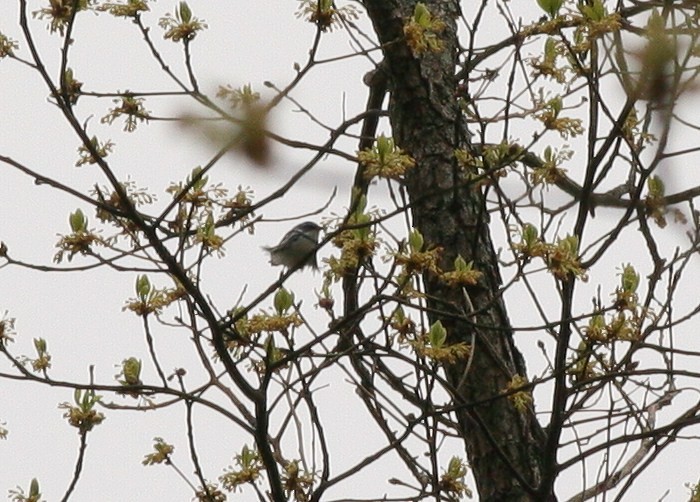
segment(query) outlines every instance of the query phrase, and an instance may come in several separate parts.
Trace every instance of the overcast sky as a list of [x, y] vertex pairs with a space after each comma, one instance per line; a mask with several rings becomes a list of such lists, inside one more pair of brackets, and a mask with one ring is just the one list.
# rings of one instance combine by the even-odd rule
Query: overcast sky
[[[17, 341], [9, 347], [16, 354], [33, 354], [32, 338], [46, 338], [55, 364], [50, 374], [57, 379], [88, 381], [88, 366], [94, 363], [97, 382], [111, 384], [121, 359], [132, 356], [148, 361], [140, 320], [121, 309], [126, 299], [133, 296], [134, 275], [101, 271], [45, 274], [14, 268], [0, 270], [0, 310], [17, 319]], [[274, 93], [262, 84], [268, 80], [281, 89], [295, 77], [294, 63], [304, 64], [316, 30], [295, 16], [297, 1], [190, 0], [192, 11], [210, 25], [192, 44], [193, 63], [203, 90], [214, 96], [217, 86], [250, 84], [266, 98]], [[188, 487], [165, 466], [144, 467], [139, 464], [157, 435], [177, 445], [175, 460], [190, 473], [181, 405], [167, 410], [145, 413], [107, 411], [107, 420], [88, 436], [89, 448], [84, 472], [71, 501], [191, 500]], [[18, 484], [26, 490], [32, 477], [38, 477], [46, 501], [60, 500], [72, 475], [79, 437], [63, 418], [56, 404], [73, 399], [69, 390], [2, 380], [0, 384], [0, 419], [11, 432], [7, 440], [0, 442], [0, 497]], [[0, 59], [0, 153], [86, 193], [95, 183], [106, 184], [93, 167], [75, 167], [78, 141], [59, 112], [47, 99], [48, 91], [35, 72], [15, 62]], [[164, 189], [210, 159], [217, 150], [202, 134], [166, 121], [153, 121], [131, 134], [122, 133], [119, 119], [110, 127], [99, 122], [112, 103], [83, 97], [75, 110], [101, 140], [112, 139], [117, 145], [109, 160], [119, 178], [129, 177], [158, 196], [161, 206], [167, 199]], [[87, 12], [78, 16], [70, 65], [86, 91], [178, 91], [149, 55], [133, 23]], [[57, 233], [69, 233], [68, 214], [81, 206], [93, 222], [94, 215], [78, 202], [2, 164], [0, 190], [0, 237], [15, 259], [51, 265]], [[269, 267], [260, 246], [274, 244], [294, 222], [261, 224], [254, 235], [232, 240], [225, 256], [204, 273], [203, 289], [221, 309], [231, 308], [241, 295], [249, 301], [278, 277], [279, 270]], [[373, 65], [369, 58], [357, 57], [317, 66], [292, 95], [330, 128], [362, 111], [367, 94], [361, 78]], [[310, 217], [316, 221], [343, 211], [355, 166], [336, 157], [328, 157], [301, 180], [285, 198], [269, 205], [263, 212], [266, 219], [292, 218], [319, 209], [339, 190], [324, 214]], [[257, 201], [273, 191], [313, 157], [314, 152], [275, 147], [270, 167], [260, 169], [238, 154], [228, 154], [209, 176], [233, 190], [239, 185], [253, 187]], [[340, 379], [326, 382], [328, 419], [335, 431], [331, 438], [347, 448], [347, 457], [337, 461], [340, 466], [373, 451], [371, 430], [357, 425], [365, 418], [358, 398]], [[687, 447], [664, 459], [629, 494], [629, 500], [658, 500], [669, 489], [668, 502], [687, 499], [684, 483], [697, 480], [697, 448]], [[211, 478], [218, 476], [245, 441], [228, 422], [211, 413], [197, 411], [198, 442], [206, 471]], [[271, 129], [287, 138], [319, 144], [327, 140], [328, 131], [285, 102], [272, 114]], [[157, 20], [164, 12], [173, 10], [177, 1], [159, 0], [143, 18], [167, 63], [178, 76], [185, 78], [181, 46], [162, 39]], [[158, 335], [157, 342], [166, 370], [186, 367], [195, 381], [198, 375], [187, 337]], [[56, 75], [60, 56], [60, 37], [48, 34], [43, 20], [29, 22], [50, 74]], [[19, 56], [31, 59], [19, 28], [17, 2], [0, 1], [0, 32], [19, 41]], [[148, 100], [146, 106], [158, 118], [201, 112], [190, 99], [169, 97]], [[377, 494], [376, 486], [388, 486], [391, 466], [381, 463], [354, 482], [352, 497]], [[288, 285], [310, 307], [322, 276], [305, 271], [290, 278]], [[351, 54], [355, 50], [341, 31], [324, 35], [320, 58]], [[613, 278], [621, 262], [635, 259], [632, 249], [629, 256], [613, 256], [590, 278], [590, 299], [600, 281]], [[533, 374], [546, 365], [532, 337], [518, 340]], [[529, 312], [517, 308], [517, 299], [509, 298], [514, 325], [525, 325], [531, 320]], [[663, 237], [670, 246], [682, 238], [683, 230], [669, 230]], [[353, 153], [355, 140], [341, 141], [340, 148]], [[580, 487], [568, 488], [560, 482], [561, 494], [575, 493]], [[447, 444], [444, 459], [460, 449]], [[155, 376], [151, 367], [145, 364], [144, 379]], [[668, 176], [669, 187], [677, 185], [679, 176]], [[31, 11], [46, 3], [29, 1]], [[546, 409], [549, 396], [537, 395]], [[0, 372], [9, 372], [8, 364], [1, 362]], [[370, 202], [379, 205], [385, 200], [379, 196]], [[333, 496], [346, 496], [341, 487]], [[688, 271], [698, 273], [697, 262]], [[541, 15], [533, 7], [531, 17]]]
[[[18, 338], [11, 348], [16, 353], [33, 354], [32, 338], [46, 337], [53, 359], [53, 378], [88, 382], [88, 366], [95, 363], [96, 381], [112, 384], [122, 358], [133, 356], [148, 360], [139, 319], [120, 310], [126, 299], [132, 297], [135, 275], [110, 273], [42, 274], [18, 269], [3, 270], [0, 309], [17, 318]], [[296, 2], [218, 1], [190, 1], [194, 13], [211, 27], [192, 44], [194, 67], [203, 90], [213, 96], [218, 86], [250, 84], [267, 99], [274, 94], [262, 84], [268, 80], [282, 89], [295, 76], [294, 63], [305, 64], [315, 27], [295, 18]], [[165, 466], [143, 467], [141, 461], [157, 435], [177, 445], [174, 458], [191, 478], [184, 426], [184, 409], [180, 406], [155, 413], [106, 412], [109, 418], [89, 436], [88, 461], [71, 501], [191, 500], [190, 489]], [[72, 391], [3, 381], [0, 396], [0, 418], [11, 433], [0, 445], [4, 459], [0, 487], [3, 494], [19, 485], [27, 491], [31, 477], [38, 477], [46, 501], [59, 500], [72, 476], [78, 444], [76, 430], [68, 426], [57, 403], [72, 400]], [[77, 141], [57, 109], [47, 101], [47, 90], [35, 72], [8, 60], [0, 61], [0, 153], [85, 192], [95, 183], [106, 184], [92, 167], [75, 168]], [[119, 120], [111, 127], [99, 123], [112, 102], [82, 99], [75, 109], [94, 134], [118, 144], [109, 159], [118, 177], [128, 177], [157, 195], [161, 205], [169, 199], [164, 189], [210, 159], [217, 149], [199, 133], [156, 120], [131, 135], [122, 133]], [[79, 16], [70, 66], [88, 91], [178, 91], [146, 51], [139, 33], [130, 22], [92, 13]], [[32, 263], [51, 264], [57, 233], [69, 233], [68, 214], [81, 206], [94, 223], [94, 215], [78, 202], [3, 166], [0, 193], [0, 239], [8, 245], [12, 256]], [[259, 226], [254, 236], [238, 238], [226, 246], [226, 256], [205, 273], [204, 289], [221, 308], [231, 308], [246, 289], [244, 300], [252, 299], [278, 277], [279, 270], [269, 267], [260, 246], [274, 244], [294, 221]], [[371, 66], [367, 60], [353, 59], [319, 67], [293, 93], [316, 117], [331, 127], [363, 110], [365, 96], [360, 79]], [[289, 197], [269, 205], [263, 213], [267, 219], [292, 218], [318, 209], [329, 201], [336, 186], [340, 191], [323, 217], [342, 211], [355, 166], [335, 158], [326, 160], [294, 187]], [[262, 169], [237, 154], [226, 155], [209, 177], [233, 190], [240, 185], [253, 187], [257, 201], [282, 185], [313, 156], [311, 152], [274, 148], [271, 165]], [[204, 469], [213, 480], [251, 438], [240, 436], [230, 422], [200, 409], [195, 414]], [[330, 439], [356, 438], [355, 452], [335, 461], [338, 468], [367, 453], [373, 445], [362, 448], [363, 432], [357, 426], [359, 403], [349, 387], [337, 384], [328, 390], [332, 426], [338, 430]], [[272, 117], [271, 128], [281, 135], [318, 144], [327, 140], [329, 132], [283, 103]], [[163, 40], [157, 21], [165, 11], [171, 12], [178, 2], [160, 1], [143, 17], [167, 62], [179, 77], [185, 78], [181, 45]], [[157, 340], [166, 372], [178, 367], [187, 368], [191, 383], [199, 376], [186, 334]], [[33, 20], [30, 25], [50, 73], [56, 75], [61, 39], [49, 35], [43, 21]], [[166, 117], [203, 112], [186, 98], [150, 99], [146, 106], [155, 116]], [[0, 32], [20, 41], [19, 56], [29, 58], [18, 24], [18, 9], [14, 2], [0, 2]], [[306, 271], [291, 278], [287, 285], [311, 306], [321, 275]], [[328, 34], [320, 50], [321, 57], [352, 52], [342, 34]], [[144, 381], [155, 376], [152, 368], [144, 363]], [[354, 141], [340, 144], [350, 151]], [[44, 3], [30, 2], [30, 11]], [[386, 484], [387, 475], [373, 481]], [[0, 371], [9, 370], [3, 361]]]

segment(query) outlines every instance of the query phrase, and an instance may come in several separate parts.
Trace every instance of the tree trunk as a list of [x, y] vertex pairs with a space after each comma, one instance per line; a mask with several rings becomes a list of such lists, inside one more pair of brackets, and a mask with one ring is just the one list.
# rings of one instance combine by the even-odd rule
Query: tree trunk
[[449, 286], [432, 274], [424, 277], [431, 322], [440, 320], [447, 329], [449, 343], [465, 342], [471, 346], [471, 358], [446, 366], [447, 377], [453, 388], [454, 404], [481, 501], [553, 500], [551, 487], [541, 487], [541, 456], [544, 445], [544, 432], [535, 417], [532, 405], [524, 413], [517, 410], [508, 397], [500, 397], [515, 375], [527, 376], [523, 358], [514, 345], [511, 328], [504, 305], [497, 294], [500, 284], [498, 265], [490, 237], [482, 190], [469, 186], [466, 175], [456, 164], [454, 150], [467, 146], [464, 126], [457, 103], [455, 79], [458, 50], [455, 21], [459, 11], [458, 1], [423, 1], [431, 14], [446, 24], [440, 36], [445, 47], [440, 51], [415, 56], [406, 43], [403, 27], [413, 14], [415, 4], [413, 0], [365, 0], [365, 4], [383, 48], [390, 92], [390, 118], [396, 143], [416, 159], [416, 166], [407, 174], [406, 187], [411, 201], [414, 226], [422, 233], [427, 246], [443, 248], [440, 265], [443, 270], [452, 270], [455, 257], [459, 254], [484, 274], [478, 285], [467, 288]]

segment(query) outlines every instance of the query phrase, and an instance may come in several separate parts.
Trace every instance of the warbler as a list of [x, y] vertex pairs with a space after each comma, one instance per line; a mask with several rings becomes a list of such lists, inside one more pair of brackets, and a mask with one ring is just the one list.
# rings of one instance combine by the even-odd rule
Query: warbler
[[316, 250], [317, 252], [318, 238], [321, 230], [320, 226], [313, 222], [308, 221], [300, 224], [295, 227], [286, 234], [276, 246], [265, 246], [262, 248], [270, 254], [270, 263], [274, 266], [282, 265], [288, 268], [303, 268], [307, 266], [317, 269]]

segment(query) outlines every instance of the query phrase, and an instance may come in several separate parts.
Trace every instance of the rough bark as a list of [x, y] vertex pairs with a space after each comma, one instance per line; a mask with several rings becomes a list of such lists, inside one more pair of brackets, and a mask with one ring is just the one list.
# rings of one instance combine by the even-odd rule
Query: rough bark
[[424, 1], [430, 12], [444, 21], [447, 27], [441, 35], [444, 46], [443, 51], [416, 56], [406, 44], [402, 27], [413, 13], [415, 2], [411, 0], [365, 0], [365, 4], [383, 48], [391, 96], [389, 112], [394, 137], [398, 145], [416, 158], [416, 166], [407, 176], [406, 187], [411, 200], [414, 226], [422, 233], [427, 245], [442, 247], [441, 268], [451, 271], [455, 257], [459, 254], [484, 274], [479, 284], [471, 288], [451, 287], [433, 276], [423, 277], [431, 311], [430, 322], [440, 320], [447, 329], [449, 343], [465, 342], [472, 346], [472, 358], [446, 367], [446, 374], [453, 387], [456, 412], [481, 501], [509, 501], [554, 499], [550, 487], [541, 487], [541, 455], [544, 443], [544, 434], [531, 408], [524, 412], [518, 411], [507, 397], [500, 396], [514, 375], [527, 376], [524, 362], [513, 342], [511, 328], [504, 305], [497, 293], [500, 285], [498, 266], [491, 240], [482, 192], [470, 186], [455, 160], [454, 149], [466, 146], [465, 130], [457, 104], [455, 77], [458, 51], [455, 21], [460, 8], [457, 1]]

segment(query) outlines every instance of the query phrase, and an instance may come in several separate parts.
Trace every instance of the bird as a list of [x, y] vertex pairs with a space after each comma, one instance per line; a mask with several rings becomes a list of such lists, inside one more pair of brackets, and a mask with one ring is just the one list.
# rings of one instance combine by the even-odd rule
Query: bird
[[265, 246], [262, 248], [270, 254], [270, 264], [274, 266], [282, 265], [289, 269], [294, 268], [303, 268], [307, 266], [317, 269], [316, 253], [318, 244], [318, 238], [322, 228], [314, 222], [306, 221], [296, 226], [286, 234], [276, 246]]

